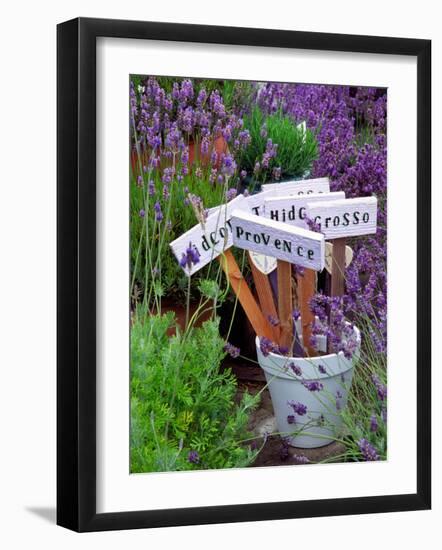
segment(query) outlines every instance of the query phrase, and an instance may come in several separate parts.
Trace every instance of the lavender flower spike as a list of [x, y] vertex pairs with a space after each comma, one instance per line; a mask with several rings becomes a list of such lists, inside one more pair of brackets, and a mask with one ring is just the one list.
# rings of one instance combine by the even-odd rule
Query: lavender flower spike
[[240, 354], [240, 348], [236, 347], [233, 345], [227, 342], [224, 347], [224, 351], [225, 351], [233, 358], [237, 358]]
[[182, 254], [182, 257], [179, 263], [182, 268], [186, 268], [191, 269], [192, 265], [199, 263], [200, 254], [194, 245], [190, 241], [185, 253]]
[[198, 464], [200, 461], [199, 453], [197, 451], [193, 450], [191, 450], [188, 455], [188, 461], [193, 464]]
[[323, 389], [323, 385], [321, 382], [315, 381], [304, 381], [303, 384], [305, 388], [312, 392], [316, 391], [320, 391]]
[[293, 401], [289, 401], [288, 404], [292, 408], [294, 412], [300, 416], [306, 415], [307, 411], [307, 406], [302, 403]]
[[375, 461], [379, 460], [379, 456], [376, 450], [372, 444], [367, 440], [367, 439], [363, 438], [362, 439], [358, 441], [358, 443], [359, 449], [365, 461]]

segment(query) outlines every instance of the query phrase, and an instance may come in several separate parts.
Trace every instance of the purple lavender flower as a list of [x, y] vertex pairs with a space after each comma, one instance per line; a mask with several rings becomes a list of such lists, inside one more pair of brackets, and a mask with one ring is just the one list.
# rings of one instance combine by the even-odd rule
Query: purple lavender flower
[[144, 209], [140, 209], [139, 214], [140, 217], [144, 218], [145, 216], [145, 211]]
[[367, 439], [363, 438], [358, 441], [358, 446], [361, 453], [365, 461], [375, 461], [379, 460], [379, 456], [376, 450], [372, 444], [367, 440]]
[[188, 454], [188, 461], [192, 464], [198, 464], [200, 461], [200, 457], [198, 452], [194, 450], [191, 450]]
[[233, 345], [227, 342], [224, 347], [224, 351], [225, 351], [233, 358], [237, 358], [240, 354], [240, 348], [236, 347]]
[[327, 372], [325, 367], [321, 364], [318, 367], [318, 371], [322, 374], [326, 374]]
[[277, 354], [278, 346], [269, 339], [266, 337], [261, 337], [260, 340], [260, 349], [262, 353], [265, 357], [269, 355], [272, 352]]
[[287, 423], [290, 424], [294, 424], [296, 423], [296, 419], [294, 415], [288, 415], [287, 418]]
[[189, 148], [187, 147], [185, 147], [181, 154], [181, 162], [185, 164], [187, 164], [189, 161]]
[[153, 196], [155, 193], [155, 185], [153, 180], [150, 180], [148, 184], [148, 192], [149, 196]]
[[163, 198], [166, 202], [169, 199], [170, 195], [169, 187], [166, 183], [164, 186], [163, 184]]
[[295, 322], [300, 318], [301, 314], [299, 310], [299, 309], [295, 308], [292, 313], [292, 317]]
[[375, 414], [372, 414], [370, 420], [370, 431], [372, 432], [376, 432], [378, 429], [378, 422], [377, 418]]
[[137, 178], [137, 184], [139, 187], [143, 186], [143, 179], [141, 175], [138, 175]]
[[302, 376], [302, 371], [301, 367], [300, 367], [294, 363], [290, 363], [289, 366], [289, 368], [293, 371], [295, 375], [300, 376]]
[[162, 212], [160, 203], [157, 201], [154, 206], [155, 214], [155, 218], [157, 222], [161, 222], [163, 218], [163, 214]]
[[275, 327], [279, 325], [280, 323], [279, 319], [269, 314], [267, 317], [267, 318], [271, 325]]
[[276, 350], [275, 353], [279, 353], [281, 355], [288, 355], [289, 351], [289, 347], [280, 345], [275, 347]]
[[298, 402], [293, 401], [289, 401], [288, 404], [293, 410], [297, 415], [302, 416], [306, 414], [307, 412], [307, 408], [305, 404]]
[[236, 163], [232, 156], [230, 155], [224, 155], [223, 159], [222, 160], [222, 172], [227, 176], [233, 176], [236, 170]]
[[306, 389], [307, 389], [311, 392], [320, 391], [323, 389], [323, 385], [321, 382], [317, 381], [304, 381], [303, 384]]
[[181, 267], [191, 269], [192, 265], [199, 263], [200, 259], [200, 254], [195, 246], [190, 241], [185, 253], [182, 254], [182, 257], [179, 263]]
[[237, 196], [237, 191], [235, 188], [231, 188], [227, 190], [226, 195], [227, 202], [231, 201], [233, 199]]
[[314, 220], [306, 216], [304, 219], [304, 221], [308, 227], [310, 231], [316, 232], [319, 233], [321, 232], [321, 225]]
[[385, 401], [387, 397], [387, 387], [380, 381], [379, 377], [375, 374], [373, 374], [372, 377], [372, 381], [375, 386], [379, 400], [381, 401]]

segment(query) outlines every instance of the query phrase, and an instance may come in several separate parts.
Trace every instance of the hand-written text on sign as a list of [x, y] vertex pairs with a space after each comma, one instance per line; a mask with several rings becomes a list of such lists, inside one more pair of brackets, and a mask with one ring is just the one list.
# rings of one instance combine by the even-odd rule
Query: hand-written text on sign
[[331, 193], [317, 193], [309, 195], [295, 196], [287, 196], [270, 198], [266, 198], [264, 202], [264, 216], [270, 219], [290, 224], [299, 227], [303, 227], [307, 228], [306, 219], [306, 213], [307, 203], [345, 199], [345, 192], [333, 192]]
[[307, 203], [307, 215], [312, 221], [318, 225], [322, 234], [324, 234], [326, 239], [335, 239], [339, 238], [371, 234], [376, 233], [377, 225], [377, 201], [376, 197], [361, 197], [363, 198], [346, 199], [327, 202]]
[[205, 222], [204, 227], [200, 224], [195, 226], [182, 235], [177, 239], [170, 243], [171, 249], [180, 263], [189, 246], [194, 248], [199, 259], [197, 263], [192, 263], [192, 265], [181, 265], [187, 276], [189, 276], [196, 272], [218, 256], [224, 251], [232, 246], [232, 232], [230, 218], [232, 210], [246, 208], [246, 199], [241, 195], [226, 204], [214, 209]]
[[231, 221], [233, 240], [233, 244], [238, 247], [268, 255], [300, 266], [319, 271], [323, 269], [325, 260], [325, 247], [323, 235], [301, 228], [293, 227], [283, 223], [270, 220], [240, 211], [233, 211]]

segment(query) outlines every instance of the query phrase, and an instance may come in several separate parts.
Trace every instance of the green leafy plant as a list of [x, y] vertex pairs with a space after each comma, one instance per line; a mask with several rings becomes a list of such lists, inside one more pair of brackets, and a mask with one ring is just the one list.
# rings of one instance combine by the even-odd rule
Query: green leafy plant
[[[244, 117], [244, 126], [250, 132], [251, 140], [249, 145], [243, 153], [240, 161], [241, 169], [246, 170], [249, 175], [254, 174], [255, 181], [263, 182], [274, 179], [300, 178], [310, 171], [313, 162], [318, 156], [317, 142], [312, 130], [306, 129], [304, 125], [296, 125], [292, 118], [279, 111], [274, 114], [266, 116], [259, 107], [255, 106], [250, 113]], [[276, 155], [268, 155], [269, 147], [269, 139], [276, 148]]]
[[[198, 329], [188, 329], [183, 335], [175, 325], [172, 314], [148, 316], [141, 306], [136, 312], [131, 331], [131, 473], [142, 472], [242, 467], [252, 463], [258, 452], [244, 443], [251, 438], [247, 431], [249, 415], [260, 399], [246, 393], [239, 404], [235, 404], [236, 380], [229, 369], [220, 369], [220, 362], [225, 355], [224, 348], [225, 342], [219, 337], [218, 321], [207, 321]], [[171, 329], [175, 330], [175, 335], [170, 336]]]

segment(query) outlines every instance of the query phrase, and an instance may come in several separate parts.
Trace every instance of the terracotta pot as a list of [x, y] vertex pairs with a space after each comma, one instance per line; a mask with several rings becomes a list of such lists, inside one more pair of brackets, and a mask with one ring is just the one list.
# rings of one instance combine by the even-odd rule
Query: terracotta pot
[[[221, 156], [227, 153], [228, 149], [228, 145], [226, 141], [223, 136], [218, 136], [213, 142], [212, 151], [213, 149], [218, 153], [218, 158], [215, 167], [219, 168], [221, 160]], [[199, 147], [198, 158], [200, 161], [202, 166], [207, 166], [210, 162], [211, 151], [203, 156], [201, 153], [201, 144]], [[191, 167], [195, 160], [195, 144], [192, 140], [189, 144], [189, 167]]]
[[[220, 135], [213, 142], [213, 149], [218, 153], [218, 158], [215, 167], [219, 169], [222, 154], [226, 154], [228, 151], [228, 145], [224, 137]], [[140, 174], [137, 153], [136, 149], [131, 148], [130, 159], [132, 171], [135, 176], [141, 175]], [[189, 156], [188, 165], [190, 169], [196, 160], [195, 155], [195, 142], [191, 139], [189, 142]], [[211, 151], [205, 155], [201, 155], [201, 151], [199, 149], [198, 158], [203, 166], [207, 166], [210, 162]], [[150, 152], [149, 150], [141, 151], [141, 164], [144, 166], [148, 164]], [[161, 157], [161, 168], [164, 169], [172, 164], [172, 160]]]
[[[175, 317], [178, 325], [184, 332], [185, 327], [186, 317], [186, 306], [177, 303], [170, 299], [162, 300], [161, 312], [164, 314], [171, 311], [175, 313]], [[208, 311], [204, 311], [204, 313], [199, 317], [194, 326], [199, 327], [206, 321], [210, 319], [212, 314], [212, 307]], [[196, 302], [190, 304], [189, 314], [189, 318], [191, 318], [198, 308], [199, 304], [200, 303]], [[176, 330], [173, 326], [168, 331], [168, 335], [171, 336], [175, 334]], [[208, 307], [204, 308], [208, 310]]]

